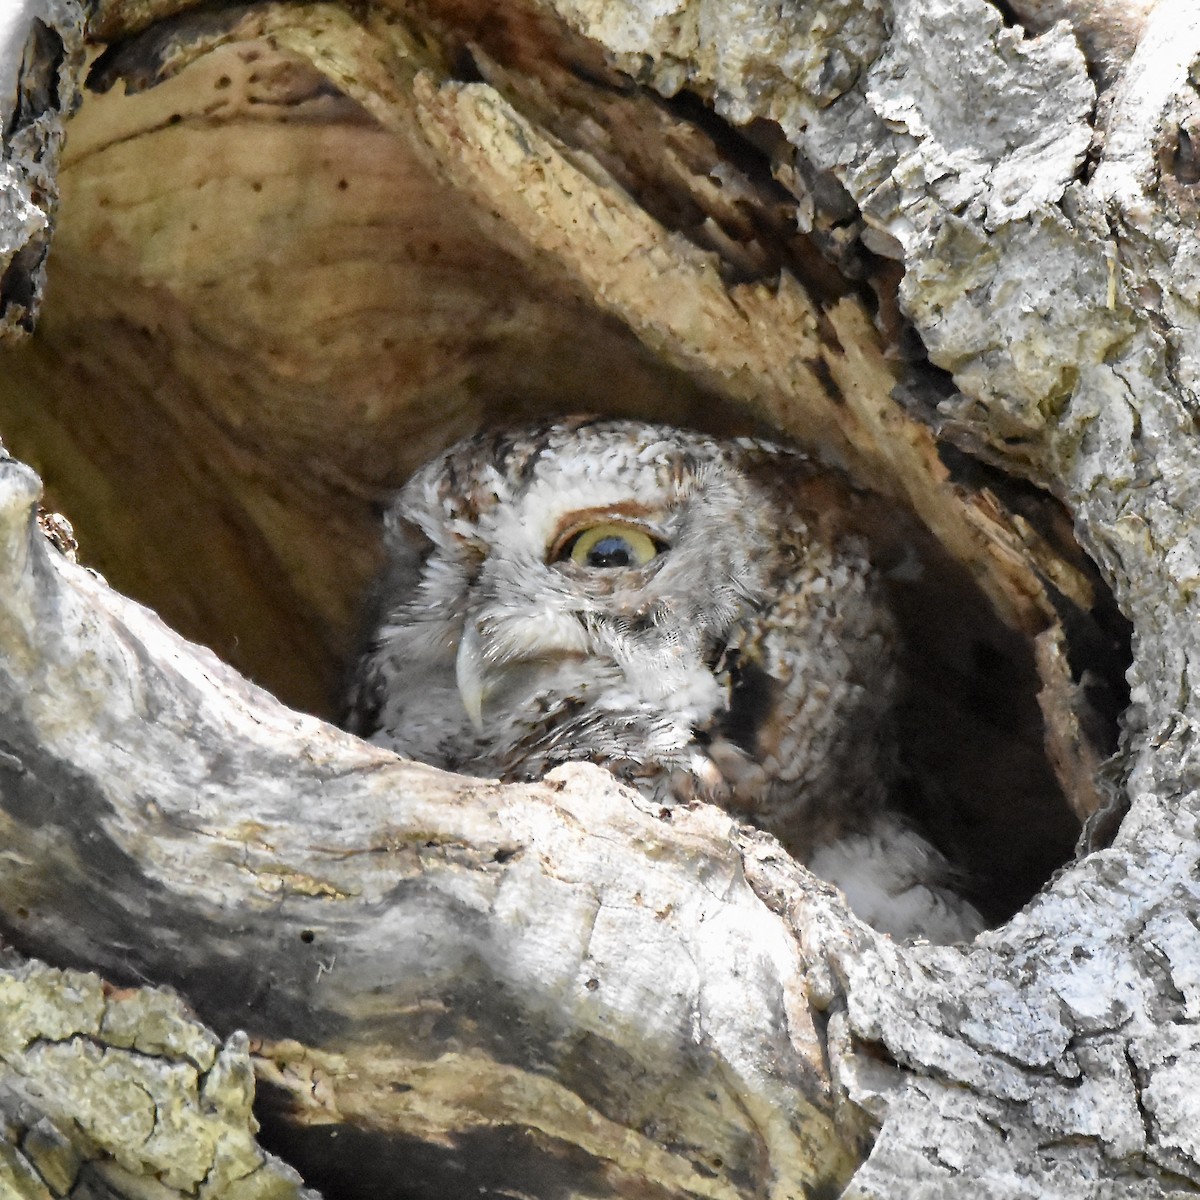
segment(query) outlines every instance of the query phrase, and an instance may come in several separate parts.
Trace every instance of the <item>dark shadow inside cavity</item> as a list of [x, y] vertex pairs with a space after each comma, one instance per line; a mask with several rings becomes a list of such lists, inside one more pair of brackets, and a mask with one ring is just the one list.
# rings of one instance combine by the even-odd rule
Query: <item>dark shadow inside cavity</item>
[[[1021, 908], [1061, 865], [1073, 858], [1082, 829], [1046, 754], [1046, 723], [1037, 698], [1042, 687], [1030, 638], [1002, 623], [966, 570], [935, 549], [922, 581], [890, 583], [892, 601], [904, 633], [903, 668], [906, 692], [897, 716], [904, 775], [895, 801], [948, 857], [961, 874], [960, 886], [990, 923], [1000, 923]], [[1127, 633], [1104, 589], [1094, 610], [1082, 611], [1060, 596], [1073, 680], [1082, 687], [1092, 721], [1083, 730], [1099, 758], [1116, 750], [1119, 714], [1124, 705], [1122, 665], [1128, 652]]]
[[1005, 28], [1024, 28], [1024, 23], [1007, 0], [991, 0], [992, 5], [1000, 14]]
[[[535, 1196], [542, 1200], [567, 1200], [578, 1195], [601, 1196], [637, 1195], [649, 1200], [668, 1200], [679, 1192], [622, 1172], [619, 1166], [538, 1128], [499, 1121], [482, 1122], [439, 1140], [373, 1131], [348, 1122], [306, 1125], [289, 1118], [287, 1097], [268, 1085], [260, 1085], [256, 1112], [262, 1123], [261, 1140], [302, 1172], [307, 1184], [321, 1188], [328, 1200], [506, 1200], [518, 1196]], [[698, 1156], [692, 1162], [702, 1174], [720, 1182], [724, 1164], [718, 1157], [709, 1164]], [[754, 1180], [733, 1178], [750, 1194]], [[814, 1197], [832, 1194], [824, 1190], [811, 1193]]]
[[[962, 568], [944, 558], [933, 590], [897, 587], [893, 596], [906, 631], [905, 661], [910, 690], [901, 715], [901, 744], [910, 776], [899, 801], [930, 833], [932, 839], [967, 873], [967, 891], [990, 920], [998, 922], [1013, 914], [1081, 847], [1080, 798], [1069, 801], [1050, 764], [1047, 749], [1048, 728], [1038, 697], [1044, 686], [1034, 659], [1034, 635], [1008, 629], [995, 615], [981, 591]], [[1132, 659], [1131, 628], [1093, 564], [1076, 544], [1067, 510], [1041, 490], [943, 443], [940, 454], [955, 484], [996, 496], [1008, 511], [1028, 522], [1054, 551], [1088, 580], [1095, 601], [1086, 609], [1041, 578], [1062, 634], [1072, 687], [1076, 690], [1080, 759], [1102, 760], [1117, 751], [1121, 716], [1130, 701], [1125, 673]], [[1105, 822], [1106, 835], [1091, 835], [1087, 849], [1097, 848], [1115, 829], [1116, 821]]]

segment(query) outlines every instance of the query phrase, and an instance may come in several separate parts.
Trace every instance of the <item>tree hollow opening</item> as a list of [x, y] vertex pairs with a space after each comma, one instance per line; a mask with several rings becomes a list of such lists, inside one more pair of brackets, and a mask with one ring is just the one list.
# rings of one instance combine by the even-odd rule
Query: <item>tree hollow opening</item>
[[[33, 340], [8, 354], [0, 378], [5, 444], [43, 475], [48, 503], [75, 523], [83, 561], [290, 704], [329, 719], [336, 713], [367, 587], [379, 565], [378, 511], [389, 495], [429, 456], [475, 428], [579, 411], [646, 418], [720, 434], [770, 434], [813, 445], [867, 486], [877, 482], [829, 433], [858, 378], [838, 366], [845, 330], [819, 305], [812, 320], [831, 351], [811, 368], [832, 417], [817, 430], [778, 401], [753, 402], [746, 385], [724, 387], [716, 369], [687, 369], [684, 354], [663, 352], [539, 252], [526, 255], [410, 145], [306, 62], [250, 35], [212, 47], [171, 78], [138, 94], [91, 94], [72, 123], [62, 174], [63, 198], [43, 318]], [[924, 490], [961, 529], [980, 516], [1028, 535], [1029, 554], [1018, 570], [1043, 589], [1040, 624], [1027, 595], [1001, 614], [985, 552], [964, 557], [928, 535], [929, 560], [919, 579], [894, 581], [893, 600], [905, 632], [906, 699], [900, 717], [906, 782], [896, 800], [962, 870], [971, 899], [996, 923], [1014, 913], [1073, 852], [1082, 820], [1096, 805], [1095, 765], [1115, 748], [1128, 634], [1055, 503], [944, 446], [925, 466], [945, 472]], [[887, 364], [880, 343], [912, 359], [911, 336], [896, 314], [894, 265], [860, 248], [866, 325], [879, 364]], [[744, 306], [787, 294], [781, 280], [763, 288], [716, 271]], [[780, 223], [774, 208], [754, 228], [760, 242]], [[824, 300], [836, 307], [854, 290], [839, 279]], [[771, 189], [742, 197], [747, 206], [778, 199]], [[687, 211], [717, 246], [713, 224]], [[804, 263], [820, 260], [819, 241], [809, 242]]]

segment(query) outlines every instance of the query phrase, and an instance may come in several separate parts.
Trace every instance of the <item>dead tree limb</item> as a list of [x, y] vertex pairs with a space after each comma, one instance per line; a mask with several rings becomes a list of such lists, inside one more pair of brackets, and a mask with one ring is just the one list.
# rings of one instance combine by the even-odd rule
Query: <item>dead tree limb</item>
[[[573, 381], [602, 407], [694, 418], [719, 398], [718, 426], [766, 424], [808, 441], [917, 513], [1039, 667], [1051, 762], [1077, 817], [1094, 817], [1086, 849], [1019, 913], [969, 947], [899, 946], [863, 927], [772, 843], [713, 810], [651, 812], [598, 771], [579, 769], [505, 789], [404, 763], [285, 707], [48, 546], [35, 526], [36, 479], [14, 460], [0, 464], [1, 922], [18, 948], [62, 966], [175, 986], [221, 1038], [245, 1029], [254, 1045], [270, 1142], [331, 1196], [518, 1191], [527, 1195], [1163, 1196], [1199, 1186], [1195, 704], [1196, 254], [1193, 133], [1200, 20], [1182, 0], [1162, 0], [1135, 23], [1102, 6], [1012, 4], [1040, 30], [1029, 34], [982, 0], [776, 6], [713, 0], [662, 8], [585, 0], [510, 6], [246, 5], [215, 10], [111, 0], [94, 13], [96, 87], [130, 86], [84, 107], [64, 201], [62, 279], [76, 282], [31, 343], [7, 358], [0, 423], [69, 495], [107, 498], [110, 486], [80, 448], [106, 436], [138, 479], [151, 459], [114, 427], [162, 440], [210, 528], [94, 503], [118, 568], [132, 529], [229, 578], [257, 607], [260, 662], [296, 634], [304, 669], [277, 676], [294, 697], [317, 695], [344, 640], [373, 537], [367, 504], [474, 414], [473, 366], [487, 362], [497, 413], [519, 414], [534, 349], [556, 364], [533, 410]], [[492, 353], [499, 329], [471, 296], [440, 328], [462, 373], [404, 378], [391, 391], [370, 373], [397, 352], [366, 302], [345, 342], [282, 338], [276, 276], [307, 260], [239, 241], [222, 274], [209, 257], [233, 238], [197, 199], [209, 181], [265, 220], [290, 196], [305, 251], [345, 224], [316, 220], [345, 194], [389, 222], [446, 201], [512, 312], [540, 314], [520, 354]], [[1134, 627], [1133, 693], [1119, 758], [1104, 773], [1089, 735], [1089, 661], [1078, 643], [1103, 590], [1044, 500], [1012, 479], [1052, 491]], [[311, 293], [321, 318], [344, 296], [399, 301], [350, 238]], [[579, 352], [612, 354], [637, 398], [601, 395], [594, 368], [550, 351], [569, 323]], [[298, 167], [268, 181], [261, 150], [288, 145]], [[176, 188], [159, 187], [144, 147], [169, 148]], [[195, 627], [218, 642], [220, 605], [196, 600]], [[77, 380], [108, 381], [109, 404], [80, 403]], [[405, 198], [364, 185], [378, 174], [414, 181]], [[238, 151], [215, 176], [196, 165], [219, 144]], [[494, 338], [475, 360], [453, 333]], [[276, 125], [256, 124], [251, 98], [274, 107]], [[318, 584], [345, 552], [338, 585]]]

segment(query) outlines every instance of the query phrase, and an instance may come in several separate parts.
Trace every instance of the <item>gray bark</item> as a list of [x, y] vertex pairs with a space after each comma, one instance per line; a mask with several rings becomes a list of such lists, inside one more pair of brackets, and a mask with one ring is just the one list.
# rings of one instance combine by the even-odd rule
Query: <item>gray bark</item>
[[0, 163], [0, 342], [32, 328], [45, 276], [45, 262], [57, 197], [56, 170], [63, 137], [62, 121], [77, 102], [82, 62], [83, 12], [76, 0], [33, 0], [11, 4], [0, 18], [0, 108], [5, 130]]
[[[148, 1186], [163, 1200], [189, 1195], [262, 1197], [317, 1196], [301, 1187], [297, 1173], [261, 1150], [255, 1140], [253, 1067], [244, 1034], [234, 1034], [224, 1043], [192, 1018], [178, 998], [166, 990], [113, 990], [93, 974], [55, 970], [5, 951], [0, 962], [0, 1194], [22, 1200], [146, 1197]], [[56, 171], [63, 138], [63, 121], [77, 102], [82, 55], [82, 10], [69, 1], [10, 6], [0, 17], [0, 117], [7, 132], [0, 157], [0, 341], [17, 337], [32, 327], [44, 283], [46, 255], [57, 202]], [[6, 738], [2, 753], [8, 775], [20, 767]], [[47, 529], [69, 540], [69, 527], [49, 525]]]
[[[733, 127], [755, 126], [818, 242], [843, 265], [862, 247], [902, 268], [901, 303], [937, 371], [917, 359], [900, 372], [912, 422], [1059, 496], [1134, 627], [1134, 658], [1121, 753], [1104, 778], [1076, 764], [1081, 815], [1109, 800], [1089, 844], [1020, 914], [965, 948], [898, 945], [855, 922], [838, 896], [789, 862], [772, 841], [705, 807], [663, 816], [592, 768], [559, 772], [540, 785], [501, 788], [406, 763], [282, 706], [47, 544], [35, 522], [36, 478], [15, 460], [0, 461], [0, 914], [21, 951], [123, 982], [172, 984], [221, 1038], [187, 1029], [204, 1054], [149, 1039], [145, 1054], [184, 1059], [200, 1099], [221, 1054], [234, 1075], [245, 1065], [236, 1029], [249, 1033], [273, 1143], [332, 1194], [444, 1194], [509, 1189], [528, 1195], [1154, 1197], [1200, 1188], [1200, 972], [1196, 704], [1189, 677], [1197, 647], [1197, 247], [1193, 142], [1200, 18], [1184, 0], [1165, 0], [1116, 29], [1103, 6], [1013, 4], [1016, 12], [1066, 18], [1031, 37], [982, 0], [900, 0], [773, 7], [719, 0], [648, 11], [643, 4], [561, 0], [548, 6], [619, 71], [667, 96], [692, 91]], [[614, 185], [614, 146], [561, 124], [549, 135], [511, 68], [477, 55], [485, 84], [447, 81], [402, 31], [321, 11], [265, 9], [256, 26], [316, 63], [480, 207], [482, 224], [515, 256], [551, 266], [678, 368], [785, 427], [794, 409], [824, 420], [828, 444], [906, 496], [964, 563], [987, 558], [969, 520], [918, 473], [921, 431], [871, 408], [867, 369], [833, 356], [810, 289], [730, 285], [713, 264], [723, 238], [702, 246], [663, 229]], [[1027, 565], [983, 584], [1012, 625], [1030, 627], [1047, 603]], [[844, 388], [840, 408], [810, 406], [812, 360]], [[852, 348], [853, 315], [843, 298], [820, 300], [820, 317]], [[75, 1045], [127, 1048], [138, 1040], [99, 1037], [94, 1016]], [[46, 1037], [37, 1032], [4, 1060], [16, 1072]], [[340, 56], [318, 53], [341, 20]]]

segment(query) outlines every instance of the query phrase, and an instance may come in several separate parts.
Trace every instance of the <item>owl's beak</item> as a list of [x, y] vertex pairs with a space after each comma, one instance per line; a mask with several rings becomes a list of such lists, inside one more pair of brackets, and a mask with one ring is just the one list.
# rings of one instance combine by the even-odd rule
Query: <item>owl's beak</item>
[[483, 629], [475, 616], [468, 616], [459, 638], [455, 661], [456, 686], [465, 710], [476, 732], [483, 734], [483, 707], [490, 699], [497, 702], [506, 697], [513, 703], [513, 696], [522, 696], [532, 683], [543, 678], [542, 673], [567, 660], [577, 661], [587, 656], [582, 651], [572, 648], [560, 649], [544, 644], [551, 639], [543, 637], [542, 644], [534, 648], [524, 647], [518, 637], [496, 638], [494, 629], [489, 629], [485, 617]]
[[474, 620], [468, 619], [460, 636], [455, 665], [457, 687], [465, 709], [477, 733], [483, 732], [482, 707], [487, 692], [484, 674], [484, 661], [477, 627]]

